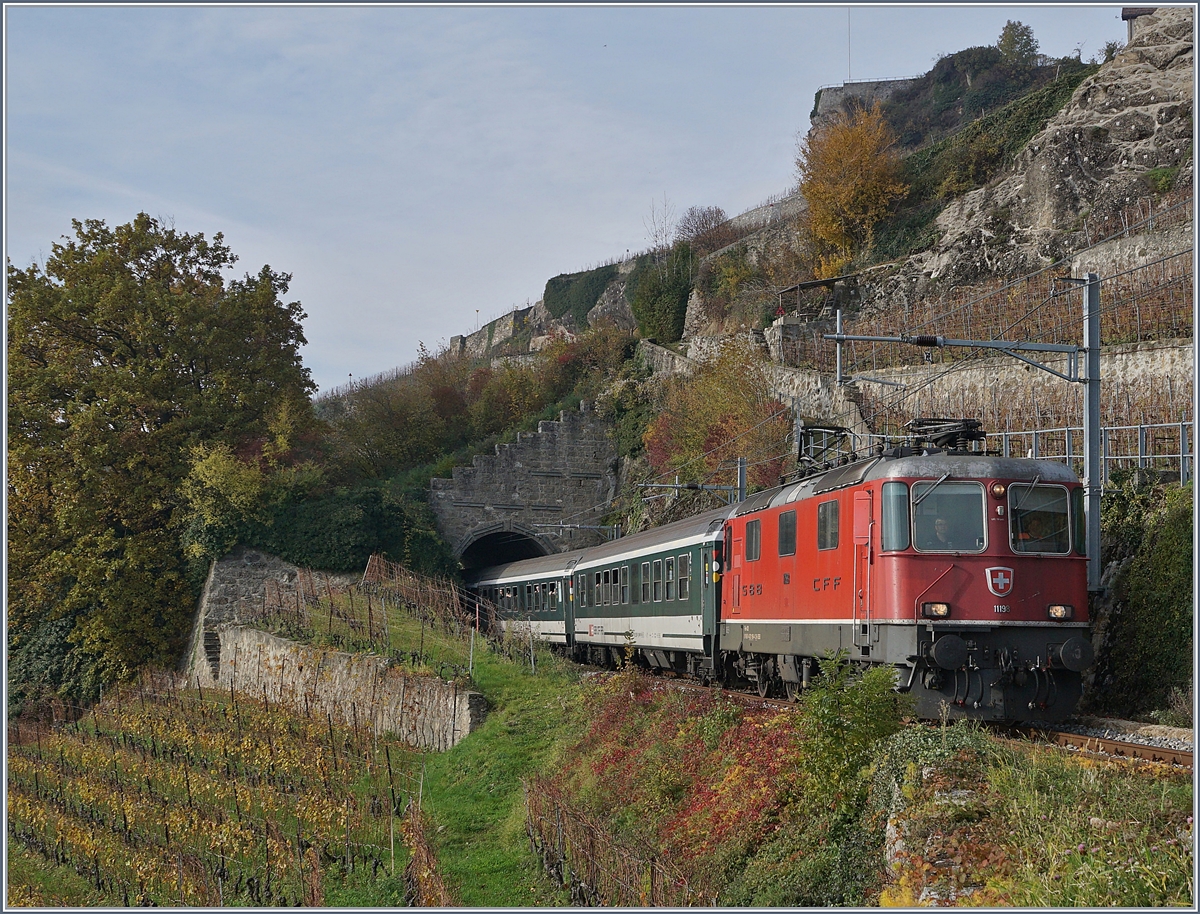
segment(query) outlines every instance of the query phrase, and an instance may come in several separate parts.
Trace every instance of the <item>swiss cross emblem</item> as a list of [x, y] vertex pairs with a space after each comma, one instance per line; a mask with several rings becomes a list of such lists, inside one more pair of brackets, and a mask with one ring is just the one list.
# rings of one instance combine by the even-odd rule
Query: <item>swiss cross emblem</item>
[[1014, 573], [1012, 568], [1004, 567], [993, 567], [986, 569], [988, 587], [992, 594], [1002, 597], [1009, 595], [1013, 589]]

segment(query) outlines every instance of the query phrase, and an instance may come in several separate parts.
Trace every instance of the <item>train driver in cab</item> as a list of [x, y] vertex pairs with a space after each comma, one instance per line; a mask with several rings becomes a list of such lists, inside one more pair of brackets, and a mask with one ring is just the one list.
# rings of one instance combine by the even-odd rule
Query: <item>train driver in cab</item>
[[932, 525], [925, 524], [919, 525], [924, 528], [924, 535], [920, 539], [920, 549], [933, 551], [944, 550], [951, 550], [956, 548], [952, 540], [950, 521], [946, 517], [937, 516], [934, 520]]

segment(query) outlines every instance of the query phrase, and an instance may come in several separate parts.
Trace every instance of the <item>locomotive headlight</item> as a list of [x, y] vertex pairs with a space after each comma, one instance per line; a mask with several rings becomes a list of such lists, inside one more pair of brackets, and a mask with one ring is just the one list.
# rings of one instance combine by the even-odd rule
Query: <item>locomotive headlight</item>
[[922, 603], [922, 615], [927, 618], [946, 618], [950, 616], [950, 604], [942, 602]]
[[1006, 485], [1000, 482], [996, 482], [990, 487], [990, 491], [993, 497], [997, 499], [1001, 499], [1005, 496], [1007, 489]]
[[1053, 620], [1061, 621], [1073, 619], [1074, 609], [1072, 605], [1058, 604], [1052, 604], [1048, 606], [1048, 617]]

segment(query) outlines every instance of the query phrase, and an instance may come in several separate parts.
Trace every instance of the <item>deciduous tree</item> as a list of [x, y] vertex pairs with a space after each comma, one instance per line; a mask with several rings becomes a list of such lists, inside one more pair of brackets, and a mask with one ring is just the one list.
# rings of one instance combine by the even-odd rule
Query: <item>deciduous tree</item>
[[791, 428], [790, 414], [770, 391], [770, 381], [762, 358], [743, 342], [730, 341], [723, 346], [717, 358], [703, 364], [691, 377], [668, 386], [663, 407], [644, 435], [644, 442], [650, 463], [656, 472], [676, 474], [684, 481], [701, 481], [717, 473], [723, 482], [731, 482], [738, 456], [749, 459], [749, 481], [758, 487], [775, 484], [787, 464], [790, 448], [786, 440]]
[[688, 208], [680, 218], [676, 228], [676, 241], [685, 241], [698, 256], [702, 257], [736, 241], [738, 236], [723, 209], [717, 206], [693, 206]]
[[1031, 27], [1020, 22], [1008, 20], [997, 41], [997, 47], [1005, 64], [1015, 69], [1027, 69], [1036, 65], [1039, 46]]
[[270, 417], [285, 412], [307, 414], [311, 380], [301, 361], [301, 304], [281, 302], [291, 277], [265, 266], [255, 275], [227, 282], [222, 275], [236, 260], [219, 233], [212, 239], [181, 233], [142, 213], [130, 223], [112, 229], [100, 220], [74, 221], [74, 236], [55, 244], [44, 267], [8, 268], [8, 495], [10, 651], [20, 652], [24, 643], [47, 643], [37, 629], [70, 617], [71, 657], [49, 658], [42, 666], [46, 685], [62, 686], [66, 669], [82, 670], [72, 683], [77, 688], [128, 675], [145, 662], [171, 661], [186, 635], [194, 599], [175, 525], [190, 450], [199, 444], [270, 447]]
[[838, 113], [800, 141], [796, 162], [801, 192], [807, 203], [811, 233], [819, 248], [818, 277], [835, 276], [842, 272], [857, 251], [872, 241], [874, 227], [906, 189], [898, 176], [898, 162], [894, 149], [896, 142], [877, 102], [871, 109], [857, 108], [852, 113]]

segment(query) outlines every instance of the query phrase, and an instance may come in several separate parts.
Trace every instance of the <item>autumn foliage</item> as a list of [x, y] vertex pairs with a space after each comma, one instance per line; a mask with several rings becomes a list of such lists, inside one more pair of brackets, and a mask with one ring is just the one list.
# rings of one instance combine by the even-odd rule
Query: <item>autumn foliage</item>
[[730, 340], [715, 359], [702, 364], [691, 377], [672, 380], [665, 391], [663, 408], [644, 434], [646, 452], [652, 468], [660, 474], [678, 474], [682, 481], [708, 481], [729, 483], [738, 457], [747, 457], [749, 483], [760, 488], [777, 484], [791, 453], [786, 439], [791, 429], [790, 411], [772, 394], [766, 362], [745, 343]]
[[800, 142], [796, 160], [801, 192], [808, 205], [809, 228], [817, 247], [818, 277], [832, 277], [842, 273], [855, 254], [871, 242], [875, 225], [887, 214], [892, 203], [903, 195], [905, 187], [899, 178], [899, 159], [895, 152], [896, 140], [877, 102], [871, 109], [858, 108], [849, 113], [836, 112], [827, 123], [817, 127]]
[[[867, 768], [878, 745], [898, 728], [905, 702], [891, 691], [891, 672], [885, 669], [851, 680], [850, 669], [831, 660], [823, 665], [824, 681], [796, 708], [768, 708], [736, 701], [718, 691], [680, 690], [628, 669], [586, 694], [587, 722], [581, 737], [564, 751], [556, 780], [563, 796], [571, 796], [580, 813], [604, 822], [616, 840], [664, 862], [686, 882], [693, 896], [733, 905], [784, 904], [843, 904], [860, 902], [882, 863], [876, 840], [865, 836], [857, 824], [867, 804]], [[868, 851], [856, 876], [843, 881], [812, 875], [825, 865], [827, 852], [857, 855], [857, 843]], [[742, 877], [750, 869], [773, 872], [778, 868], [808, 872], [802, 883], [771, 877], [756, 885]], [[811, 741], [819, 727], [841, 746]], [[571, 864], [583, 872], [583, 861]]]

